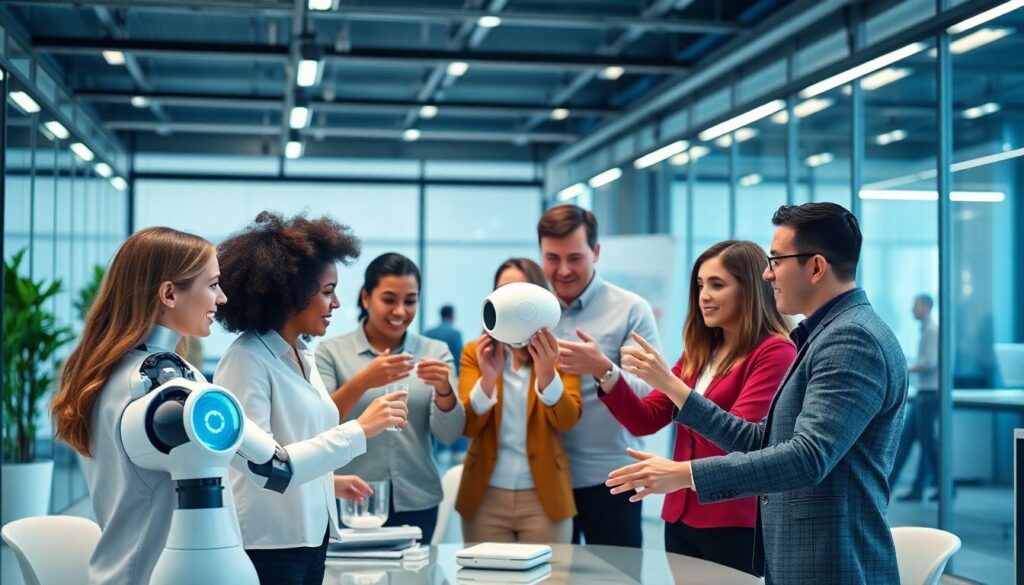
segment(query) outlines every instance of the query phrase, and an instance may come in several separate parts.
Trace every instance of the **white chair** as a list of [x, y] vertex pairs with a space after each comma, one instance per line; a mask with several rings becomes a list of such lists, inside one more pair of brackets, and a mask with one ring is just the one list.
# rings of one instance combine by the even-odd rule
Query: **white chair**
[[449, 469], [443, 476], [441, 480], [443, 496], [442, 500], [439, 506], [437, 522], [433, 536], [430, 544], [434, 545], [443, 543], [447, 530], [459, 487], [464, 466], [461, 463]]
[[100, 527], [92, 520], [73, 516], [56, 515], [25, 518], [8, 523], [0, 530], [3, 540], [9, 544], [15, 555], [27, 585], [87, 585], [89, 560], [101, 535]]
[[901, 585], [937, 585], [948, 561], [961, 547], [961, 539], [948, 531], [923, 527], [893, 527], [891, 531], [895, 546]]

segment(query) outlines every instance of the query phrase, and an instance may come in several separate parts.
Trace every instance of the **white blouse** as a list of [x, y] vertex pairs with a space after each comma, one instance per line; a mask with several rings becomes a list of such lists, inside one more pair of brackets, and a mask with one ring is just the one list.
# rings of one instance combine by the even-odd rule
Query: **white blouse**
[[[510, 490], [534, 489], [534, 484], [526, 452], [527, 432], [528, 386], [533, 366], [527, 365], [515, 369], [511, 352], [506, 350], [502, 381], [502, 407], [498, 441], [498, 452], [494, 468], [488, 486]], [[477, 380], [470, 394], [470, 404], [476, 414], [481, 415], [491, 410], [497, 403], [497, 390], [488, 398], [481, 387], [481, 380]], [[534, 389], [543, 405], [552, 407], [558, 402], [565, 390], [560, 377], [557, 373], [544, 391], [535, 385]]]
[[[291, 346], [273, 330], [263, 334], [249, 331], [239, 336], [225, 352], [214, 373], [214, 383], [228, 389], [239, 399], [248, 418], [270, 434], [290, 453], [300, 454], [307, 459], [322, 455], [324, 474], [307, 482], [296, 485], [294, 480], [283, 493], [263, 489], [248, 479], [244, 473], [233, 467], [229, 475], [245, 549], [267, 549], [320, 546], [327, 531], [337, 537], [337, 511], [333, 486], [333, 469], [366, 451], [366, 439], [359, 422], [351, 421], [339, 426], [339, 414], [318, 373], [312, 353], [301, 341], [297, 341], [301, 370]], [[342, 432], [331, 432], [337, 426]]]

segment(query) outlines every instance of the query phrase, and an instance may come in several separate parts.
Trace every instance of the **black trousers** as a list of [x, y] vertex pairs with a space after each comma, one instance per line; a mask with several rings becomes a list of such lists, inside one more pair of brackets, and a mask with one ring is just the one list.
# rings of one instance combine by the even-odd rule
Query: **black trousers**
[[436, 526], [438, 515], [438, 506], [422, 510], [402, 512], [396, 512], [394, 506], [394, 495], [392, 490], [389, 505], [389, 510], [388, 519], [383, 526], [401, 526], [405, 525], [414, 526], [418, 526], [422, 532], [422, 538], [420, 542], [426, 544], [430, 543]]
[[301, 547], [278, 549], [245, 549], [254, 566], [259, 578], [260, 585], [321, 585], [324, 581], [326, 553], [329, 535], [327, 530], [321, 545], [316, 547]]
[[911, 494], [921, 495], [927, 484], [934, 487], [937, 481], [938, 455], [936, 425], [938, 413], [938, 401], [937, 390], [920, 390], [910, 403], [897, 453], [889, 479], [890, 489], [894, 488], [915, 441], [920, 444], [920, 456], [917, 470], [912, 483]]
[[734, 568], [753, 575], [753, 557], [755, 528], [732, 527], [712, 528], [693, 528], [681, 522], [665, 523], [665, 548], [667, 552], [691, 556]]
[[600, 484], [596, 486], [573, 489], [578, 514], [573, 521], [573, 544], [580, 544], [582, 538], [586, 544], [623, 546], [642, 548], [641, 504], [628, 501], [633, 492], [627, 492], [615, 495], [611, 494], [607, 486]]

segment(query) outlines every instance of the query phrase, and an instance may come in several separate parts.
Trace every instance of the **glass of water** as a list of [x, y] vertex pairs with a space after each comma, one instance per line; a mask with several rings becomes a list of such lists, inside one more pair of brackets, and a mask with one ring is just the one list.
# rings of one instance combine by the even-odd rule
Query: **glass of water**
[[[385, 390], [385, 394], [389, 394], [398, 391], [404, 391], [405, 393], [403, 400], [404, 402], [408, 403], [409, 389], [409, 383], [394, 383], [386, 386]], [[390, 427], [385, 430], [389, 431], [394, 431], [398, 432], [402, 431], [402, 427]]]
[[354, 529], [373, 529], [381, 527], [387, 520], [389, 512], [389, 481], [385, 480], [378, 481], [367, 481], [374, 493], [355, 500], [344, 499], [340, 500], [341, 513], [340, 518], [343, 524]]

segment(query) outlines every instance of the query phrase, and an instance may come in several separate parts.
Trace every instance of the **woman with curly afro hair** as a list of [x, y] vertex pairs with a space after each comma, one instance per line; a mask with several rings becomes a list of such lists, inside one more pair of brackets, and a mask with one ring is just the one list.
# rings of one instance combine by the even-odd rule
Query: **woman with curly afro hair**
[[372, 492], [367, 484], [356, 476], [333, 476], [333, 471], [366, 451], [366, 440], [389, 427], [404, 424], [408, 412], [401, 392], [379, 397], [358, 418], [340, 425], [340, 415], [315, 366], [313, 355], [301, 338], [325, 335], [332, 311], [340, 306], [335, 291], [338, 279], [337, 262], [348, 263], [359, 255], [359, 242], [348, 227], [326, 217], [309, 219], [302, 215], [287, 219], [265, 210], [244, 230], [232, 235], [217, 248], [222, 272], [220, 284], [232, 302], [218, 311], [217, 318], [229, 331], [241, 333], [224, 354], [214, 374], [214, 382], [234, 392], [249, 419], [274, 436], [291, 458], [314, 461], [321, 473], [302, 478], [294, 477], [282, 494], [261, 489], [246, 478], [244, 469], [231, 469], [230, 477], [244, 545], [262, 584], [289, 585], [323, 583], [327, 538], [338, 533], [335, 497], [359, 498]]

